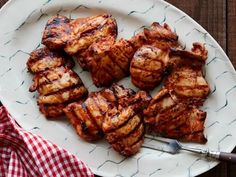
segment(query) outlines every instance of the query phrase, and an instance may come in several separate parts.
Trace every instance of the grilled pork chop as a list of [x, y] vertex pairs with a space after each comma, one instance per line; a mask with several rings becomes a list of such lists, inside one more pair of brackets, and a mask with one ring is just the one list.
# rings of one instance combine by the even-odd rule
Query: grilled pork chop
[[27, 65], [29, 71], [34, 74], [33, 79], [33, 84], [30, 86], [29, 91], [33, 92], [37, 90], [39, 92], [38, 101], [39, 108], [42, 113], [48, 118], [56, 118], [64, 115], [63, 109], [67, 104], [76, 100], [83, 99], [87, 94], [87, 90], [84, 86], [80, 78], [71, 68], [73, 66], [73, 62], [66, 56], [54, 51], [54, 53], [47, 48], [42, 48], [36, 50], [32, 52], [28, 60]]
[[131, 80], [134, 85], [141, 89], [148, 90], [150, 90], [156, 87], [160, 82], [162, 80], [167, 68], [167, 66], [169, 59], [169, 50], [167, 49], [160, 49], [156, 47], [149, 45], [144, 45], [136, 51], [130, 65], [130, 70]]
[[170, 95], [167, 89], [162, 89], [152, 100], [149, 105], [147, 109], [144, 110], [144, 121], [147, 128], [147, 132], [156, 134], [157, 135], [180, 140], [185, 141], [189, 141], [201, 143], [205, 143], [207, 141], [203, 133], [204, 129], [204, 124], [206, 116], [206, 112], [200, 110], [195, 107], [190, 106], [186, 103], [180, 102], [174, 98]]
[[174, 50], [171, 54], [171, 58], [169, 62], [170, 70], [170, 74], [167, 78], [164, 83], [164, 87], [169, 90], [169, 92], [173, 97], [177, 97], [180, 101], [187, 102], [192, 105], [201, 106], [207, 97], [210, 91], [209, 85], [207, 83], [203, 75], [203, 69], [205, 62], [207, 58], [207, 51], [203, 45], [199, 43], [194, 43], [193, 46], [192, 51]]
[[110, 37], [115, 39], [117, 35], [117, 26], [116, 22], [114, 18], [107, 14], [98, 15], [83, 18], [79, 18], [72, 20], [64, 16], [56, 16], [49, 19], [47, 23], [43, 34], [42, 43], [51, 49], [55, 50], [56, 49], [64, 49], [69, 55], [73, 55], [83, 50], [88, 48], [91, 44], [98, 40], [105, 38]]
[[67, 106], [64, 110], [67, 116], [72, 124], [75, 128], [79, 136], [85, 140], [89, 141], [93, 141], [98, 140], [102, 138], [104, 134], [109, 143], [111, 143], [112, 147], [117, 151], [123, 155], [128, 156], [134, 154], [138, 151], [140, 147], [143, 142], [144, 132], [144, 128], [142, 115], [142, 111], [147, 105], [150, 100], [150, 96], [146, 92], [142, 91], [136, 93], [130, 89], [127, 89], [118, 85], [114, 84], [110, 89], [105, 89], [101, 91], [97, 92], [92, 92], [86, 100], [82, 102], [73, 103]]

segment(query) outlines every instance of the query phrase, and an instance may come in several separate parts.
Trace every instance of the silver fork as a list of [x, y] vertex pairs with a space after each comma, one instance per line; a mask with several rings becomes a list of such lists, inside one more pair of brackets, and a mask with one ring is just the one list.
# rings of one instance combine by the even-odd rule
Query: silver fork
[[161, 146], [157, 144], [154, 145], [145, 143], [141, 146], [144, 148], [152, 149], [167, 152], [172, 154], [176, 154], [179, 153], [180, 150], [183, 150], [199, 154], [205, 155], [206, 157], [210, 157], [221, 161], [225, 161], [229, 162], [236, 163], [236, 154], [217, 151], [212, 151], [207, 149], [203, 149], [191, 147], [184, 146], [178, 141], [174, 139], [165, 138], [159, 137], [155, 137], [151, 135], [145, 135], [145, 138], [157, 141], [165, 144]]

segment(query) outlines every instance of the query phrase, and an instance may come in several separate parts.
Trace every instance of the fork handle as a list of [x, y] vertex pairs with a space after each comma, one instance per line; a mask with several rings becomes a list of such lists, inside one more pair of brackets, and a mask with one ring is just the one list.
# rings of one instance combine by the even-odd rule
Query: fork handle
[[232, 153], [221, 152], [220, 151], [219, 160], [233, 163], [236, 163], [236, 154]]
[[185, 150], [192, 152], [203, 154], [204, 154], [209, 157], [217, 159], [221, 161], [231, 162], [232, 163], [236, 163], [236, 154], [234, 153], [230, 153], [215, 151], [206, 150], [195, 148], [186, 147], [182, 146], [182, 149]]

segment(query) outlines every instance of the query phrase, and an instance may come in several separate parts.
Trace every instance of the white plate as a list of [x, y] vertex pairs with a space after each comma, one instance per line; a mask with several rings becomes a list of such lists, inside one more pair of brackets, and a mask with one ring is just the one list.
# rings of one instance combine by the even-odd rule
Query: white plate
[[[0, 10], [0, 99], [21, 126], [26, 129], [42, 136], [71, 152], [87, 163], [94, 173], [104, 176], [188, 176], [194, 176], [204, 172], [217, 165], [217, 162], [212, 161], [184, 152], [177, 155], [171, 155], [146, 149], [142, 149], [140, 153], [130, 158], [125, 158], [114, 152], [106, 142], [99, 142], [95, 144], [84, 142], [77, 136], [73, 128], [65, 121], [48, 121], [39, 112], [36, 103], [36, 95], [28, 92], [29, 85], [31, 84], [31, 75], [27, 72], [25, 64], [29, 56], [29, 53], [40, 45], [43, 30], [46, 22], [49, 17], [58, 13], [70, 16], [73, 18], [97, 14], [104, 12], [110, 13], [117, 19], [119, 30], [119, 37], [123, 37], [128, 38], [138, 31], [145, 25], [150, 25], [153, 21], [166, 22], [175, 30], [179, 36], [181, 42], [189, 49], [192, 43], [196, 41], [203, 42], [209, 51], [209, 57], [206, 63], [206, 78], [210, 85], [212, 92], [204, 105], [202, 109], [207, 111], [207, 118], [205, 124], [205, 131], [208, 141], [206, 145], [188, 144], [197, 147], [201, 147], [230, 152], [235, 147], [236, 141], [236, 76], [235, 71], [226, 55], [214, 39], [200, 26], [184, 13], [166, 2], [157, 0], [131, 0], [127, 1], [115, 0], [82, 0], [78, 1], [72, 0], [39, 0], [35, 1], [29, 0], [11, 0]], [[80, 75], [86, 86], [89, 86], [90, 91], [95, 89], [87, 72], [81, 72]], [[122, 82], [126, 86], [131, 86], [129, 78], [125, 78]], [[76, 71], [80, 72], [81, 68], [77, 65]]]

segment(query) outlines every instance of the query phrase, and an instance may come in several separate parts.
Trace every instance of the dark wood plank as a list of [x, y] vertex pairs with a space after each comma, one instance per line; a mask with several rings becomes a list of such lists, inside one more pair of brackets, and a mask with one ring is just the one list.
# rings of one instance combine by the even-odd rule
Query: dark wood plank
[[0, 0], [0, 9], [5, 3], [9, 0]]
[[186, 0], [180, 0], [182, 1], [176, 0], [165, 0], [168, 2], [172, 4], [182, 10], [190, 16], [202, 26], [212, 35], [225, 51], [226, 51], [226, 1], [224, 0], [190, 0], [192, 1]]
[[[236, 4], [235, 0], [228, 0], [227, 3], [227, 52], [229, 57], [235, 68], [236, 68], [236, 31], [236, 27], [235, 29], [236, 23]], [[229, 164], [228, 167], [228, 171], [229, 177], [235, 177], [236, 175], [236, 164]], [[236, 147], [233, 152], [236, 153]]]
[[[235, 171], [236, 167], [236, 164], [229, 164], [228, 167], [228, 175], [229, 173], [228, 177], [235, 177], [236, 175], [236, 169]], [[234, 149], [233, 153], [236, 153], [236, 149]]]
[[227, 16], [227, 39], [228, 37], [227, 44], [227, 49], [228, 55], [235, 68], [236, 68], [236, 26], [236, 1], [234, 0], [228, 0], [227, 3], [227, 9], [228, 7]]

